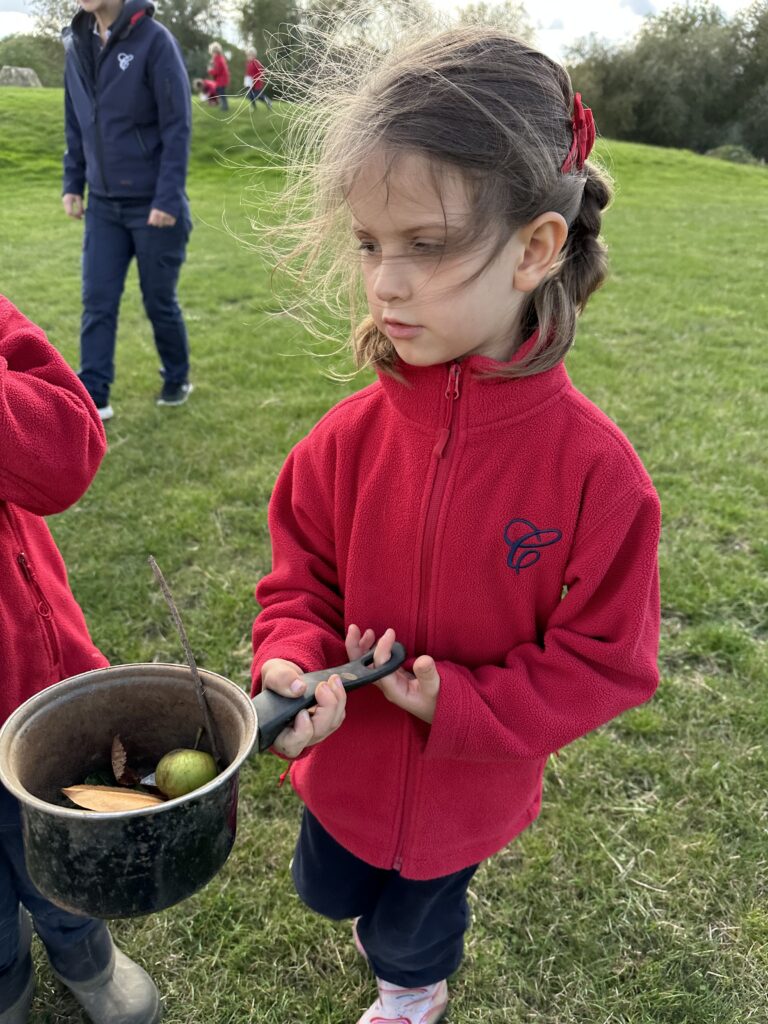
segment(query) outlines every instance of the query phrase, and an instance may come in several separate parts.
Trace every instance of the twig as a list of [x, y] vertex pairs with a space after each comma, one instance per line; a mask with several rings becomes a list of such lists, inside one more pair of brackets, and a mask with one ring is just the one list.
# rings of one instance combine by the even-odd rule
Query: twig
[[154, 557], [150, 554], [148, 561], [157, 579], [170, 610], [187, 659], [195, 686], [196, 695], [211, 744], [213, 756], [219, 767], [223, 764], [219, 752], [212, 720], [204, 689], [188, 639], [178, 610], [166, 581]]

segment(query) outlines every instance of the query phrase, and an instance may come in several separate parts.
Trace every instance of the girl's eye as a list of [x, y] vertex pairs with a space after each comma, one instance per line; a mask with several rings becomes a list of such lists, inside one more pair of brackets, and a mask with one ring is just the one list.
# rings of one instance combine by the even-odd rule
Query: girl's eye
[[361, 240], [358, 248], [361, 253], [368, 254], [373, 254], [377, 252], [377, 243], [370, 241]]
[[440, 242], [421, 239], [415, 239], [412, 244], [415, 251], [430, 254], [440, 252], [443, 248], [443, 244]]

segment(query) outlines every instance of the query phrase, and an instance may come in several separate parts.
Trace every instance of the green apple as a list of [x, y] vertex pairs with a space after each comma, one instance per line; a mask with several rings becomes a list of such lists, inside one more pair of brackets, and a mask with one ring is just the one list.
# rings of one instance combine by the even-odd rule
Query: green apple
[[181, 748], [170, 751], [162, 757], [155, 770], [155, 785], [167, 797], [172, 799], [186, 794], [212, 781], [218, 773], [214, 759], [211, 754], [198, 750]]

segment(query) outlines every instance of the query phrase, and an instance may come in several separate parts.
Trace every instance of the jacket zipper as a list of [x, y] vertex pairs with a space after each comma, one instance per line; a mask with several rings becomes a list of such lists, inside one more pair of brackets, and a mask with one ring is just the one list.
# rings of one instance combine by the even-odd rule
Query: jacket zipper
[[17, 562], [36, 599], [36, 610], [43, 622], [43, 627], [48, 638], [54, 665], [58, 665], [61, 659], [59, 645], [53, 624], [53, 611], [42, 590], [35, 572], [24, 551], [20, 551], [17, 556]]
[[448, 381], [444, 397], [446, 402], [443, 412], [443, 420], [432, 455], [437, 461], [437, 467], [434, 475], [422, 542], [419, 599], [415, 640], [415, 649], [420, 653], [425, 653], [424, 649], [426, 642], [428, 603], [425, 596], [429, 593], [433, 562], [435, 533], [450, 466], [449, 456], [453, 437], [452, 426], [456, 404], [460, 395], [459, 382], [461, 369], [458, 363], [452, 363], [449, 370]]
[[98, 56], [94, 70], [94, 79], [92, 83], [86, 74], [78, 51], [79, 39], [73, 33], [71, 49], [79, 76], [86, 90], [91, 96], [93, 104], [92, 122], [94, 126], [94, 133], [97, 155], [98, 168], [104, 190], [107, 196], [111, 195], [106, 179], [102, 138], [100, 134], [98, 119], [98, 106], [97, 81], [100, 68], [106, 51], [112, 40], [112, 36], [107, 40]]
[[[429, 607], [428, 597], [432, 572], [435, 536], [439, 514], [451, 465], [449, 457], [454, 436], [452, 429], [456, 406], [460, 396], [460, 365], [454, 362], [450, 365], [447, 385], [444, 397], [446, 403], [443, 412], [443, 419], [432, 454], [437, 463], [432, 483], [422, 542], [418, 609], [415, 637], [415, 650], [418, 654], [425, 653], [427, 618]], [[409, 786], [406, 793], [393, 866], [394, 870], [401, 870], [403, 856], [402, 847], [412, 801], [410, 797], [414, 787]], [[410, 729], [407, 730], [407, 742], [410, 749]]]

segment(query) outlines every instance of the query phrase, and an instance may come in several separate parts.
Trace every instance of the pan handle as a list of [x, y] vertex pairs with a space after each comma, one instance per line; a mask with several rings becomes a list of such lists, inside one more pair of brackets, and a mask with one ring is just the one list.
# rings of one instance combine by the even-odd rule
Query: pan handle
[[315, 705], [315, 691], [320, 682], [327, 680], [331, 675], [338, 674], [345, 690], [349, 692], [395, 671], [406, 660], [406, 651], [399, 642], [394, 642], [389, 660], [378, 668], [373, 665], [374, 654], [372, 650], [356, 660], [337, 667], [302, 674], [300, 678], [306, 683], [306, 692], [295, 698], [282, 696], [270, 690], [263, 690], [252, 699], [257, 716], [258, 732], [258, 751], [262, 752], [272, 745], [276, 737], [295, 717], [302, 710]]

